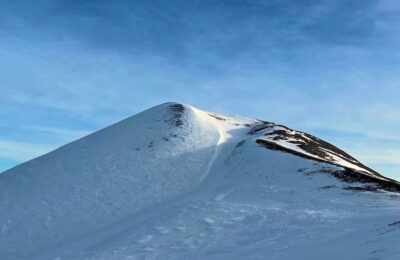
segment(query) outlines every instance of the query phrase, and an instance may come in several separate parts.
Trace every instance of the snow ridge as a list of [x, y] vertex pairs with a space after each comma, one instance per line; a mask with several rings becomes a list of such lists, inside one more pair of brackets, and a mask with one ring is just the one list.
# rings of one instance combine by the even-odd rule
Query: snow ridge
[[249, 118], [211, 113], [181, 103], [165, 103], [60, 148], [50, 153], [0, 174], [0, 260], [25, 259], [108, 259], [266, 259], [366, 259], [370, 258], [395, 259], [400, 253], [395, 241], [400, 234], [398, 214], [400, 196], [394, 192], [400, 185], [368, 168], [346, 153], [316, 137], [277, 124]]

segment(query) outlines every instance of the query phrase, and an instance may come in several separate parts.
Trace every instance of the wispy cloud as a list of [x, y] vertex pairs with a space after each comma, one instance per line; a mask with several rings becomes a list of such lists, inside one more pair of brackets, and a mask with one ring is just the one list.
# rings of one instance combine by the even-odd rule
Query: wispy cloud
[[351, 150], [355, 153], [359, 155], [360, 159], [361, 159], [367, 163], [371, 163], [392, 164], [396, 164], [400, 166], [400, 151], [399, 149], [389, 148], [380, 148], [372, 150], [367, 147], [364, 146], [364, 149], [354, 148], [356, 149], [349, 149]]
[[359, 160], [373, 168], [384, 175], [391, 178], [396, 179], [400, 181], [400, 150], [397, 148], [388, 148], [377, 146], [374, 150], [367, 146], [362, 147], [358, 146], [358, 147], [349, 148], [348, 151], [354, 154], [357, 154]]
[[7, 140], [0, 140], [0, 157], [9, 159], [14, 161], [21, 162], [29, 160], [44, 154], [56, 148], [56, 146], [48, 144], [37, 144], [33, 143], [19, 142]]
[[74, 130], [61, 128], [49, 127], [37, 126], [33, 125], [29, 125], [24, 127], [25, 129], [30, 130], [48, 133], [55, 135], [61, 139], [68, 141], [74, 140], [80, 138], [81, 138], [91, 133], [91, 131], [85, 130]]

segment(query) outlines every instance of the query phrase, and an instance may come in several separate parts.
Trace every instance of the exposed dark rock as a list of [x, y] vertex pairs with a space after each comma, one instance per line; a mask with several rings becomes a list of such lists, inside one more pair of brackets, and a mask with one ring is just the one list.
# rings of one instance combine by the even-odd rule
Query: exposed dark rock
[[176, 127], [180, 127], [180, 129], [183, 125], [183, 121], [182, 118], [185, 108], [182, 104], [172, 104], [174, 105], [170, 105], [169, 108], [172, 112], [172, 118], [164, 120], [165, 122], [169, 122], [173, 123]]
[[388, 224], [388, 226], [399, 226], [400, 228], [400, 221], [398, 221]]
[[[380, 190], [378, 189], [395, 192], [400, 192], [400, 183], [394, 180], [385, 177], [371, 170], [370, 172], [375, 175], [369, 175], [366, 173], [361, 171], [357, 171], [351, 168], [346, 167], [337, 164], [333, 162], [313, 157], [303, 153], [284, 147], [273, 142], [260, 139], [257, 139], [256, 142], [260, 145], [268, 149], [280, 151], [292, 154], [301, 157], [312, 160], [337, 166], [343, 169], [334, 171], [326, 169], [318, 172], [323, 172], [328, 173], [341, 180], [345, 182], [352, 183], [358, 182], [359, 183], [370, 183], [376, 185], [375, 191]], [[360, 163], [364, 169], [370, 169]]]
[[172, 104], [174, 105], [170, 105], [169, 108], [173, 111], [179, 113], [180, 113], [184, 112], [185, 108], [184, 105], [180, 104]]
[[321, 189], [329, 189], [337, 187], [334, 185], [326, 185], [328, 186], [323, 186], [319, 188]]
[[345, 190], [362, 191], [377, 192], [381, 192], [378, 186], [374, 185], [366, 185], [364, 186], [348, 186], [344, 187]]
[[243, 145], [246, 141], [247, 140], [243, 140], [239, 142], [236, 146], [237, 147], [239, 147]]
[[256, 126], [251, 129], [249, 133], [251, 135], [253, 135], [265, 129], [270, 128], [270, 126], [266, 125], [259, 125], [261, 126]]
[[222, 121], [226, 121], [226, 119], [220, 116], [219, 116], [212, 114], [207, 114], [210, 116], [218, 120]]

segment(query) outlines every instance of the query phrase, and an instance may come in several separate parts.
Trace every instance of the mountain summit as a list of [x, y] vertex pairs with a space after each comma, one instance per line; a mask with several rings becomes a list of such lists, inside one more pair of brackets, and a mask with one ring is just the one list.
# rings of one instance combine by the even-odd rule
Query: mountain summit
[[150, 109], [0, 174], [0, 259], [211, 259], [398, 259], [400, 251], [397, 240], [400, 234], [400, 183], [380, 175], [337, 147], [311, 135], [275, 123], [236, 116], [228, 116], [204, 111], [180, 103], [166, 103]]

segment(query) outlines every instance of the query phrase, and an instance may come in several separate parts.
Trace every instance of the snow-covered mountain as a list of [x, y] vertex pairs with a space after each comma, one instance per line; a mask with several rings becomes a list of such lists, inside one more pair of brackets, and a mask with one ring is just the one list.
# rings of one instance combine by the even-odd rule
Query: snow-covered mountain
[[311, 135], [269, 122], [235, 116], [227, 116], [203, 111], [190, 106], [176, 103], [166, 103], [148, 110], [0, 174], [0, 259], [189, 259], [400, 259], [400, 183], [380, 175], [338, 148]]

